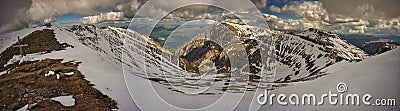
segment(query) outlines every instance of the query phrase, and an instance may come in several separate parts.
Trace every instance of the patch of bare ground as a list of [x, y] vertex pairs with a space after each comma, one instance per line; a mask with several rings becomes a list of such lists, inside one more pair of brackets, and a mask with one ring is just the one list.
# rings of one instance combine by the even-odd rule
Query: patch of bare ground
[[[9, 47], [4, 51], [0, 53], [0, 72], [9, 69], [9, 67], [15, 67], [15, 65], [5, 66], [9, 60], [13, 58], [13, 56], [17, 56], [22, 54], [21, 53], [18, 46], [19, 44], [24, 45], [22, 48], [23, 55], [27, 54], [40, 53], [49, 53], [53, 51], [56, 51], [63, 50], [67, 47], [74, 47], [65, 43], [59, 43], [55, 37], [55, 32], [51, 29], [44, 29], [42, 30], [38, 30], [31, 33], [22, 39], [18, 42]], [[17, 39], [17, 37], [14, 38]]]
[[[44, 60], [23, 62], [6, 74], [0, 75], [0, 109], [5, 110], [16, 110], [21, 108], [28, 104], [28, 110], [68, 110], [80, 111], [87, 110], [98, 110], [105, 111], [115, 109], [117, 109], [117, 103], [106, 95], [102, 94], [99, 90], [95, 89], [90, 82], [84, 79], [85, 78], [77, 68], [80, 63], [70, 62], [65, 62], [63, 63], [61, 59], [46, 59]], [[72, 95], [75, 100], [75, 105], [71, 106], [63, 106], [60, 102], [50, 99], [59, 96], [67, 96]], [[50, 71], [56, 72], [53, 75], [45, 76]], [[60, 75], [59, 79], [57, 79], [57, 75]], [[65, 73], [70, 73], [73, 72], [72, 75]]]

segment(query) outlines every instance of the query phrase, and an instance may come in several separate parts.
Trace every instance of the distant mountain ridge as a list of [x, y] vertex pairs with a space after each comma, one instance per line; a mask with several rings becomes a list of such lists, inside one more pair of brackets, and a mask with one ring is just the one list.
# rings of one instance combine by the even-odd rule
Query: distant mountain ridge
[[[256, 37], [272, 37], [275, 44], [276, 55], [278, 63], [276, 69], [276, 73], [275, 78], [277, 82], [285, 82], [306, 80], [314, 77], [320, 75], [324, 74], [322, 70], [327, 67], [338, 62], [343, 61], [353, 62], [354, 61], [360, 61], [370, 56], [366, 52], [349, 43], [345, 40], [341, 38], [336, 34], [324, 31], [311, 28], [307, 30], [293, 33], [286, 33], [258, 27], [236, 24], [227, 22], [223, 24], [228, 27], [235, 35], [241, 39], [256, 39]], [[210, 32], [208, 33], [201, 34], [201, 36], [212, 37], [212, 35], [206, 35], [209, 34], [214, 34], [218, 32]], [[218, 30], [218, 28], [211, 27], [211, 30]], [[187, 52], [191, 51], [186, 49]], [[203, 48], [206, 50], [209, 48]]]

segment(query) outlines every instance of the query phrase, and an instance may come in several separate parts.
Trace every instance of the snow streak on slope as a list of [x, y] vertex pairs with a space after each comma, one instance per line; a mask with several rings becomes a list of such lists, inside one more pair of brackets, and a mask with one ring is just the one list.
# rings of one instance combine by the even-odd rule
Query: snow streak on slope
[[298, 33], [295, 34], [306, 40], [309, 40], [316, 44], [324, 46], [325, 50], [328, 52], [335, 54], [340, 58], [338, 59], [343, 59], [349, 61], [360, 61], [365, 58], [369, 55], [364, 51], [351, 44], [342, 38], [341, 38], [336, 34], [331, 33], [316, 29], [311, 28], [302, 32]]
[[276, 35], [276, 43], [277, 59], [282, 63], [277, 66], [277, 74], [278, 80], [283, 81], [297, 80], [299, 79], [316, 75], [325, 74], [321, 70], [328, 66], [336, 63], [343, 60], [351, 62], [354, 61], [360, 61], [365, 58], [368, 57], [366, 53], [360, 49], [359, 49], [336, 36], [330, 35], [320, 35], [316, 36], [315, 33], [305, 32], [308, 34], [300, 33], [299, 35], [293, 34], [282, 34]]

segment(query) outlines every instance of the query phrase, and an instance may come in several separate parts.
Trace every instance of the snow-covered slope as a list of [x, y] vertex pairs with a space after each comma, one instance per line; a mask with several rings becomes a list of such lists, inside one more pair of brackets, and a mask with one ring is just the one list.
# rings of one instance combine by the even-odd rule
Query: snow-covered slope
[[21, 30], [8, 33], [2, 34], [0, 38], [0, 52], [2, 52], [7, 48], [13, 44], [17, 42], [17, 38], [15, 38], [19, 36], [20, 38], [21, 39], [33, 32], [37, 30], [41, 30], [45, 28], [46, 27], [38, 27], [36, 28], [29, 28]]
[[[345, 83], [347, 86], [347, 92], [342, 94], [356, 94], [362, 95], [367, 93], [372, 95], [373, 97], [370, 101], [373, 105], [376, 99], [396, 99], [397, 103], [400, 98], [400, 89], [398, 85], [400, 83], [399, 79], [400, 75], [398, 68], [400, 68], [400, 48], [398, 48], [387, 52], [380, 55], [374, 56], [357, 63], [343, 64], [337, 64], [330, 66], [326, 71], [333, 74], [331, 74], [313, 81], [294, 83], [289, 86], [276, 89], [270, 93], [277, 94], [296, 94], [300, 95], [305, 94], [314, 94], [318, 96], [324, 94], [326, 94], [330, 91], [337, 94], [341, 94], [342, 93], [338, 93], [336, 88], [338, 83]], [[314, 106], [304, 105], [295, 106], [291, 105], [285, 106], [281, 106], [276, 103], [272, 106], [268, 105], [263, 106], [260, 110], [301, 110], [305, 111], [312, 110], [327, 110], [331, 111], [344, 110], [371, 110], [390, 111], [398, 110], [400, 107], [396, 102], [396, 106], [367, 106], [362, 104], [362, 98], [359, 106], [335, 105], [337, 106], [330, 105], [326, 98], [324, 106]]]
[[323, 46], [327, 52], [333, 53], [337, 55], [339, 59], [343, 59], [349, 61], [360, 61], [365, 58], [369, 55], [364, 51], [357, 47], [351, 44], [344, 39], [340, 38], [338, 34], [334, 34], [330, 32], [325, 31], [312, 28], [309, 28], [309, 29], [302, 32], [295, 33], [295, 35], [299, 36], [303, 39], [308, 40], [316, 44]]
[[360, 61], [368, 57], [367, 53], [353, 45], [349, 43], [345, 40], [334, 34], [320, 30], [310, 28], [310, 29], [300, 32], [290, 33], [286, 33], [252, 26], [242, 25], [230, 23], [226, 23], [228, 27], [232, 30], [239, 36], [246, 38], [254, 39], [255, 35], [264, 35], [273, 34], [273, 39], [275, 45], [277, 63], [276, 70], [275, 78], [277, 82], [289, 82], [302, 81], [312, 79], [318, 76], [327, 74], [322, 70], [331, 65], [343, 60], [349, 62]]
[[[93, 44], [85, 39], [81, 39], [84, 37], [78, 35], [79, 33], [70, 32], [70, 27], [56, 27], [54, 26], [48, 29], [54, 30], [55, 36], [58, 41], [62, 43], [67, 43], [73, 46], [73, 48], [67, 48], [66, 50], [56, 51], [51, 53], [39, 54], [29, 54], [24, 57], [24, 61], [40, 60], [45, 58], [56, 59], [62, 59], [65, 61], [71, 61], [82, 62], [82, 64], [77, 68], [87, 77], [85, 78], [95, 85], [94, 87], [99, 90], [104, 94], [115, 100], [118, 104], [118, 109], [123, 110], [138, 109], [130, 97], [129, 92], [127, 91], [122, 72], [122, 68], [121, 63], [117, 61], [119, 56], [115, 52], [114, 50], [119, 48], [118, 42], [111, 42], [114, 41], [122, 41], [118, 39], [123, 37], [119, 35], [113, 35], [112, 31], [108, 30], [99, 30], [95, 33], [100, 33], [96, 38], [92, 38], [93, 36], [85, 36], [90, 38], [87, 38], [96, 42], [96, 45], [93, 41]], [[21, 35], [21, 37], [30, 33], [36, 30], [40, 30], [44, 28], [39, 28], [25, 29], [21, 31], [14, 32], [3, 35], [1, 35], [1, 39], [5, 36], [12, 35]], [[9, 44], [14, 44], [16, 40], [14, 41], [5, 41]], [[13, 58], [22, 59], [17, 57]], [[83, 29], [81, 33], [84, 33]], [[0, 48], [4, 48], [3, 46]]]

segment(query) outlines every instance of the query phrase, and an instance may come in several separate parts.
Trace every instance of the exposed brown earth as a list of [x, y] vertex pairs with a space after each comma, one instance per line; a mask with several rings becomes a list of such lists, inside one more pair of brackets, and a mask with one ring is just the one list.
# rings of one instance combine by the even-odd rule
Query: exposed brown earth
[[[91, 86], [95, 86], [83, 78], [85, 78], [77, 68], [80, 63], [68, 62], [62, 63], [60, 59], [44, 59], [46, 60], [36, 61], [24, 62], [6, 74], [0, 75], [0, 109], [7, 110], [16, 110], [21, 108], [28, 104], [29, 110], [103, 110], [108, 110], [117, 109], [117, 103], [106, 95], [104, 95], [98, 90]], [[50, 99], [59, 96], [67, 96], [72, 95], [75, 100], [75, 106], [64, 106], [57, 101]], [[50, 71], [54, 71], [55, 75], [47, 76], [44, 75]], [[74, 72], [74, 75], [65, 75], [69, 72]], [[61, 77], [57, 80], [56, 74], [57, 74]]]
[[[25, 61], [21, 62], [17, 61], [15, 63], [4, 66], [11, 59], [15, 56], [20, 56], [21, 54], [18, 45], [25, 45], [22, 49], [23, 55], [30, 54], [39, 54], [50, 53], [53, 51], [57, 51], [64, 50], [68, 47], [74, 48], [74, 47], [65, 43], [59, 43], [55, 37], [54, 31], [50, 29], [46, 29], [33, 32], [8, 48], [4, 51], [0, 53], [0, 72], [5, 71], [7, 72], [0, 76], [0, 110], [16, 110], [28, 105], [28, 110], [38, 110], [42, 111], [55, 110], [71, 110], [75, 111], [92, 110], [108, 110], [117, 109], [117, 103], [106, 95], [104, 95], [98, 90], [93, 87], [94, 85], [87, 81], [78, 69], [79, 63], [73, 62], [65, 62], [63, 63], [61, 59], [48, 59], [37, 61]], [[75, 105], [71, 106], [63, 106], [60, 102], [50, 99], [52, 98], [62, 96], [71, 96], [75, 99]], [[50, 71], [54, 71], [55, 75], [44, 76]], [[71, 72], [75, 73], [71, 75], [64, 74]], [[57, 75], [59, 75], [60, 79], [57, 79]]]
[[[13, 58], [13, 56], [17, 56], [20, 55], [20, 51], [18, 46], [18, 44], [27, 45], [29, 46], [26, 46], [22, 47], [22, 51], [24, 55], [28, 54], [39, 53], [49, 53], [52, 51], [57, 51], [65, 49], [67, 47], [73, 47], [65, 43], [59, 43], [55, 37], [55, 34], [53, 30], [49, 29], [43, 29], [45, 30], [41, 30], [35, 31], [28, 35], [22, 39], [21, 39], [20, 43], [16, 43], [6, 49], [5, 51], [1, 52], [0, 61], [0, 72], [5, 70], [9, 68], [3, 66], [6, 65], [9, 60]], [[14, 38], [17, 39], [17, 37]], [[8, 66], [11, 67], [13, 66]]]

